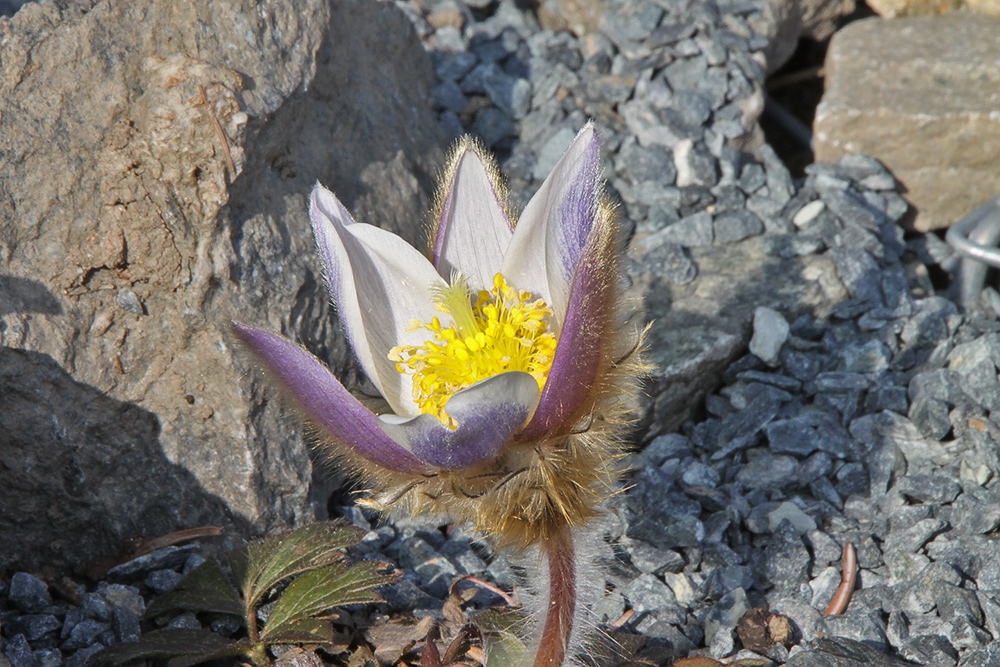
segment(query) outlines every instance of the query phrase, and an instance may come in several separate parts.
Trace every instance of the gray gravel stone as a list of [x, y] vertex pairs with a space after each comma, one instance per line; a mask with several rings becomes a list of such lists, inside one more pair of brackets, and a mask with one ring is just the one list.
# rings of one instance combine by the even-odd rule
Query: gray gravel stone
[[996, 640], [984, 648], [965, 655], [959, 667], [991, 667], [1000, 663], [1000, 640]]
[[53, 603], [45, 582], [27, 573], [19, 572], [12, 576], [7, 593], [7, 598], [14, 607], [23, 612], [30, 613], [42, 612]]
[[681, 479], [684, 484], [688, 486], [696, 486], [714, 488], [719, 484], [720, 478], [720, 474], [716, 469], [706, 465], [697, 461], [693, 461], [685, 466]]
[[672, 433], [655, 437], [638, 455], [639, 461], [655, 466], [661, 465], [665, 460], [673, 458], [678, 459], [691, 455], [692, 451], [689, 439], [679, 434]]
[[653, 32], [663, 14], [663, 10], [653, 3], [633, 2], [614, 2], [610, 11], [603, 15], [600, 23], [601, 31], [614, 42], [620, 46], [643, 41]]
[[754, 489], [779, 489], [794, 481], [794, 474], [798, 464], [795, 458], [784, 456], [761, 455], [751, 461], [737, 473], [736, 480], [747, 488]]
[[849, 609], [845, 614], [830, 616], [823, 616], [816, 626], [818, 632], [827, 637], [838, 637], [850, 639], [861, 643], [880, 651], [888, 650], [889, 645], [885, 630], [885, 625], [880, 615], [875, 612], [856, 612]]
[[984, 622], [984, 616], [976, 597], [975, 592], [968, 590], [942, 580], [936, 580], [931, 583], [930, 593], [934, 599], [938, 614], [945, 622], [954, 623], [959, 620], [963, 620], [981, 628]]
[[451, 561], [457, 568], [460, 574], [466, 574], [477, 575], [486, 571], [488, 565], [473, 550], [471, 546], [468, 542], [456, 540], [450, 540], [441, 546], [440, 553]]
[[764, 564], [762, 574], [766, 582], [775, 588], [773, 597], [787, 597], [789, 592], [799, 590], [800, 586], [808, 582], [809, 554], [795, 527], [787, 520], [781, 523], [771, 537], [764, 551]]
[[183, 577], [179, 572], [172, 570], [156, 570], [147, 577], [143, 583], [153, 591], [158, 594], [162, 594], [174, 588]]
[[754, 311], [753, 328], [753, 336], [750, 342], [750, 351], [766, 363], [773, 365], [777, 362], [780, 349], [787, 339], [789, 332], [789, 325], [782, 315], [773, 309], [761, 306]]
[[183, 566], [189, 557], [193, 555], [197, 547], [193, 544], [183, 546], [170, 546], [138, 557], [116, 566], [109, 571], [107, 576], [111, 580], [121, 583], [132, 583], [141, 581], [149, 574], [154, 571], [164, 569], [177, 569]]
[[799, 535], [803, 535], [811, 531], [815, 531], [817, 527], [816, 521], [795, 504], [791, 502], [787, 501], [782, 503], [768, 514], [768, 518], [769, 528], [772, 533], [777, 531], [783, 521], [788, 521]]
[[738, 589], [749, 590], [753, 584], [753, 574], [750, 567], [742, 565], [730, 565], [713, 569], [708, 575], [701, 587], [702, 594], [709, 599], [718, 600], [732, 591]]
[[689, 139], [681, 139], [674, 147], [674, 162], [677, 174], [676, 182], [679, 187], [697, 185], [709, 187], [715, 184], [718, 179], [718, 162], [705, 145], [700, 142], [694, 142]]
[[686, 217], [657, 233], [658, 241], [675, 243], [687, 247], [693, 247], [711, 245], [713, 237], [712, 217], [710, 213], [704, 212], [699, 212]]
[[16, 616], [5, 622], [4, 627], [7, 633], [22, 635], [31, 642], [35, 641], [50, 633], [60, 629], [63, 624], [56, 616], [49, 614], [25, 614], [20, 616]]
[[645, 513], [635, 521], [628, 526], [627, 533], [632, 538], [643, 541], [662, 549], [671, 549], [697, 546], [704, 537], [704, 526], [700, 520], [691, 515], [674, 516], [667, 512], [659, 510], [653, 510]]
[[663, 75], [672, 90], [682, 90], [689, 91], [698, 90], [700, 85], [705, 78], [709, 69], [707, 61], [703, 58], [695, 57], [676, 60], [664, 69]]
[[733, 632], [738, 621], [750, 608], [744, 588], [737, 588], [726, 594], [712, 606], [705, 620], [705, 638], [712, 649], [712, 654], [718, 656], [727, 655], [734, 650]]
[[918, 474], [903, 476], [895, 487], [897, 491], [913, 501], [924, 503], [950, 503], [954, 501], [962, 490], [958, 483], [943, 475]]
[[35, 661], [29, 644], [27, 640], [23, 635], [15, 634], [7, 639], [3, 652], [12, 667], [35, 667]]
[[622, 590], [622, 595], [630, 604], [632, 609], [639, 613], [661, 610], [676, 605], [676, 600], [671, 590], [658, 578], [654, 574], [643, 573]]
[[605, 596], [593, 606], [593, 611], [594, 615], [600, 623], [611, 624], [621, 617], [626, 612], [626, 605], [625, 600], [620, 591], [612, 591]]
[[616, 159], [616, 166], [620, 173], [633, 182], [652, 181], [662, 186], [672, 184], [676, 177], [676, 170], [671, 153], [665, 148], [661, 146], [654, 146], [644, 147], [635, 142], [627, 142], [623, 147]]
[[75, 626], [67, 639], [62, 643], [61, 648], [68, 651], [84, 648], [93, 644], [98, 637], [109, 630], [111, 626], [109, 624], [88, 619], [85, 619]]
[[656, 547], [639, 540], [634, 540], [628, 544], [627, 551], [632, 562], [639, 571], [654, 574], [659, 574], [665, 571], [678, 572], [684, 567], [684, 558], [675, 551]]
[[81, 599], [80, 608], [83, 616], [97, 620], [104, 621], [109, 621], [111, 617], [111, 608], [103, 596], [96, 592], [86, 592]]
[[958, 659], [958, 653], [945, 637], [940, 635], [921, 635], [912, 637], [905, 641], [900, 648], [901, 655], [910, 660], [924, 667], [953, 667]]
[[764, 232], [764, 224], [757, 215], [750, 211], [743, 210], [723, 215], [713, 221], [714, 242], [718, 244], [734, 243], [750, 237], [759, 235]]
[[501, 70], [489, 70], [483, 80], [483, 86], [484, 90], [491, 100], [509, 117], [515, 120], [523, 118], [527, 113], [530, 107], [532, 96], [531, 84], [527, 79], [509, 76]]
[[435, 73], [439, 80], [443, 80], [458, 81], [471, 71], [478, 61], [474, 53], [463, 50], [453, 54], [442, 54], [438, 53], [438, 57], [434, 58], [434, 63]]
[[991, 533], [1000, 528], [1000, 502], [995, 497], [988, 500], [981, 500], [969, 493], [965, 493], [955, 501], [956, 517], [954, 527], [960, 532], [968, 534], [982, 534]]
[[432, 87], [431, 92], [433, 100], [438, 107], [449, 110], [457, 114], [463, 111], [468, 103], [468, 101], [461, 89], [454, 81], [448, 80], [443, 80]]
[[60, 649], [41, 649], [33, 652], [33, 656], [37, 667], [61, 667], [63, 664], [63, 657]]
[[905, 529], [892, 532], [888, 537], [885, 543], [885, 551], [900, 550], [909, 553], [916, 552], [929, 542], [932, 538], [948, 529], [950, 525], [945, 521], [934, 518], [926, 518]]
[[539, 151], [537, 161], [533, 170], [532, 174], [535, 179], [542, 180], [548, 175], [566, 150], [576, 135], [575, 131], [568, 127], [562, 127], [546, 141]]
[[506, 137], [514, 135], [516, 131], [515, 126], [508, 116], [495, 107], [487, 107], [478, 113], [471, 129], [474, 134], [482, 139], [487, 146], [493, 147]]
[[952, 429], [949, 417], [949, 406], [943, 401], [925, 396], [917, 396], [909, 406], [908, 416], [914, 424], [924, 436], [937, 440], [942, 440]]
[[[393, 611], [410, 611], [421, 608], [434, 607], [438, 602], [422, 590], [413, 579], [404, 576], [401, 580], [394, 584], [381, 589], [383, 597], [389, 609]], [[500, 578], [494, 577], [498, 582]]]
[[98, 590], [107, 602], [111, 609], [118, 607], [124, 608], [130, 611], [138, 617], [142, 617], [145, 611], [145, 602], [137, 589], [131, 586], [116, 584], [111, 584], [106, 586], [100, 586]]
[[114, 607], [111, 626], [117, 642], [134, 642], [139, 640], [141, 631], [140, 626], [140, 618], [129, 610], [123, 607]]

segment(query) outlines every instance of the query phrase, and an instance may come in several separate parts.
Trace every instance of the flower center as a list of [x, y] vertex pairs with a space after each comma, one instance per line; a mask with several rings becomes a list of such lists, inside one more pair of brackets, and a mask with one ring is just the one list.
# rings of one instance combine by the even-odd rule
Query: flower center
[[477, 382], [504, 372], [522, 371], [534, 376], [541, 390], [551, 367], [557, 338], [547, 331], [546, 317], [554, 313], [541, 299], [533, 299], [529, 292], [516, 290], [509, 286], [501, 274], [496, 273], [492, 290], [481, 290], [474, 298], [465, 277], [453, 274], [451, 284], [438, 290], [435, 299], [438, 311], [451, 315], [454, 324], [445, 327], [436, 315], [429, 323], [411, 320], [409, 331], [424, 329], [434, 334], [432, 338], [420, 346], [405, 345], [392, 348], [387, 356], [401, 373], [413, 373], [413, 399], [423, 413], [433, 414], [447, 426], [454, 428], [457, 424], [444, 412], [444, 405], [454, 393]]

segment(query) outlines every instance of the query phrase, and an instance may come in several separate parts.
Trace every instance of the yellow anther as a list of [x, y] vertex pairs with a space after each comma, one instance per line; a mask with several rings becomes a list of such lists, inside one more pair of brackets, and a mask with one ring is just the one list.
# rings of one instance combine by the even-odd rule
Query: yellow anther
[[436, 315], [427, 324], [417, 322], [417, 328], [427, 330], [431, 335], [423, 345], [394, 347], [389, 353], [389, 359], [396, 363], [397, 372], [413, 374], [413, 397], [422, 412], [435, 415], [444, 425], [454, 428], [457, 424], [444, 411], [445, 403], [456, 391], [503, 372], [520, 371], [530, 373], [542, 389], [546, 381], [556, 346], [556, 337], [547, 331], [552, 311], [541, 298], [533, 300], [530, 292], [514, 290], [500, 274], [495, 274], [492, 290], [473, 293], [462, 275], [453, 275], [451, 284], [438, 290], [435, 307], [438, 312], [448, 313], [450, 322], [443, 323]]

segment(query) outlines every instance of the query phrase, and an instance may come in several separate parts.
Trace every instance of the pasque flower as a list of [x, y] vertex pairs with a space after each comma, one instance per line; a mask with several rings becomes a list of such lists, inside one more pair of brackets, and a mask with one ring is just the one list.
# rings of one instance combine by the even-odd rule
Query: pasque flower
[[280, 336], [237, 323], [234, 332], [290, 394], [317, 430], [318, 439], [374, 489], [373, 503], [445, 514], [457, 520], [471, 520], [478, 528], [509, 543], [525, 546], [541, 541], [550, 529], [583, 524], [611, 489], [619, 445], [617, 437], [642, 365], [635, 352], [642, 334], [631, 321], [619, 268], [622, 240], [613, 210], [601, 192], [599, 145], [594, 128], [586, 125], [517, 219], [509, 209], [506, 191], [491, 158], [470, 139], [461, 140], [450, 158], [437, 198], [427, 256], [387, 230], [356, 222], [335, 195], [318, 184], [311, 195], [310, 212], [315, 237], [342, 325], [363, 371], [386, 402], [374, 412], [353, 395], [310, 353]]

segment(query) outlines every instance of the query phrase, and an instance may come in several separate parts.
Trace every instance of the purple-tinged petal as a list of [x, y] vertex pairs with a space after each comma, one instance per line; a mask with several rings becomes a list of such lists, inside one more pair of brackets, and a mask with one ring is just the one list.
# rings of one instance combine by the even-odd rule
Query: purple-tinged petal
[[529, 440], [555, 430], [577, 414], [592, 392], [600, 367], [596, 360], [600, 360], [613, 305], [609, 303], [607, 269], [602, 266], [602, 240], [597, 228], [581, 259], [573, 280], [561, 332], [546, 382], [533, 418], [520, 437]]
[[442, 203], [434, 241], [434, 265], [441, 276], [449, 279], [453, 271], [457, 271], [469, 279], [472, 286], [478, 290], [493, 286], [494, 275], [500, 271], [503, 256], [513, 233], [513, 228], [505, 212], [490, 169], [470, 141], [459, 148]]
[[441, 468], [455, 470], [486, 462], [495, 458], [531, 416], [539, 397], [538, 382], [529, 374], [521, 372], [508, 372], [491, 377], [454, 394], [446, 404], [445, 410], [458, 424], [456, 429], [448, 429], [433, 415], [425, 414], [409, 419], [388, 415], [379, 416], [380, 426], [387, 435], [408, 449], [421, 460]]
[[378, 426], [378, 419], [353, 396], [319, 360], [305, 350], [284, 338], [256, 328], [233, 322], [232, 327], [234, 332], [294, 398], [313, 422], [321, 426], [335, 438], [349, 447], [362, 458], [385, 468], [399, 472], [416, 473], [427, 471], [428, 466], [389, 438]]
[[553, 309], [560, 320], [566, 309], [572, 280], [593, 225], [599, 202], [600, 149], [593, 125], [589, 124], [583, 128], [526, 207], [518, 222], [504, 258], [502, 273], [517, 288], [540, 294]]
[[407, 330], [412, 320], [427, 322], [437, 313], [433, 298], [434, 288], [446, 285], [429, 261], [418, 251], [395, 234], [370, 225], [355, 222], [333, 193], [318, 185], [312, 192], [310, 213], [319, 251], [327, 272], [328, 281], [343, 327], [364, 371], [396, 413], [413, 416], [419, 412], [412, 398], [412, 376], [398, 372], [386, 355], [396, 345], [422, 345], [428, 338], [427, 331]]

